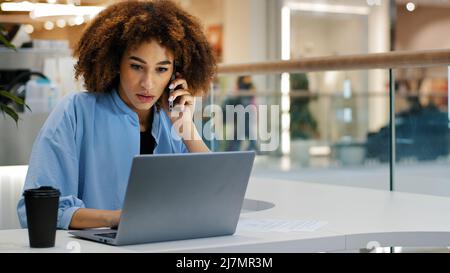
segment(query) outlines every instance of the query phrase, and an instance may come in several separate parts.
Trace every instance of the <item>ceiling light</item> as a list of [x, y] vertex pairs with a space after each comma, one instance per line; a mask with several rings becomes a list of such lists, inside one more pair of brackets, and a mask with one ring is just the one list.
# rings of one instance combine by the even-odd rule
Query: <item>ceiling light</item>
[[26, 11], [30, 12], [30, 17], [34, 19], [39, 17], [60, 16], [88, 16], [92, 18], [105, 8], [104, 7], [98, 6], [76, 6], [72, 4], [59, 4], [37, 3], [33, 3], [26, 1], [21, 2], [9, 2], [0, 4], [1, 11]]
[[416, 7], [414, 3], [412, 2], [408, 2], [406, 5], [406, 9], [410, 12], [413, 12], [414, 11]]
[[94, 16], [104, 9], [104, 7], [94, 6], [76, 6], [72, 5], [52, 4], [36, 4], [35, 9], [30, 13], [30, 17], [34, 18], [54, 16], [83, 16], [85, 15]]
[[30, 24], [26, 24], [25, 26], [24, 24], [24, 29], [26, 33], [30, 34], [33, 33], [34, 29], [34, 27]]
[[72, 17], [68, 19], [68, 25], [71, 26], [75, 26], [76, 25], [75, 20], [75, 19], [76, 18]]
[[44, 27], [46, 30], [52, 30], [54, 27], [54, 23], [50, 21], [46, 21], [48, 22], [45, 22]]
[[63, 19], [59, 19], [56, 21], [56, 25], [60, 28], [64, 28], [66, 25], [66, 21]]
[[81, 16], [77, 16], [75, 19], [75, 23], [76, 25], [80, 25], [84, 23], [84, 18]]
[[27, 1], [23, 1], [25, 2], [14, 2], [2, 3], [0, 6], [3, 12], [4, 11], [32, 11], [34, 8], [35, 3], [31, 3]]

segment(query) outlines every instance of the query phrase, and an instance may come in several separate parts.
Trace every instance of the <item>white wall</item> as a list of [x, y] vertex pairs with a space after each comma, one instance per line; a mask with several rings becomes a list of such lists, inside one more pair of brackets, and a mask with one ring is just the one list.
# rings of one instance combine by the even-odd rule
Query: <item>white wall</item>
[[223, 2], [224, 26], [224, 63], [252, 62], [259, 61], [265, 61], [268, 57], [269, 45], [268, 43], [269, 27], [268, 23], [270, 12], [278, 12], [267, 2], [275, 0], [227, 0]]
[[[373, 132], [378, 131], [381, 127], [385, 126], [389, 119], [389, 101], [388, 101], [386, 84], [388, 83], [388, 70], [385, 69], [369, 70], [368, 81], [369, 92], [373, 96], [369, 97], [368, 108], [369, 121], [368, 126], [369, 131]], [[380, 6], [375, 6], [370, 9], [368, 28], [369, 26], [368, 45], [369, 53], [378, 53], [390, 51], [390, 26], [389, 5], [389, 1], [383, 0]]]
[[219, 24], [223, 22], [223, 8], [222, 10], [223, 2], [228, 1], [226, 0], [184, 0], [179, 3], [189, 12], [193, 15], [200, 19], [203, 25]]
[[[279, 11], [274, 4], [275, 0], [227, 0], [223, 2], [224, 24], [224, 40], [223, 63], [230, 63], [255, 62], [266, 61], [269, 59], [279, 59], [279, 56], [272, 57], [271, 55], [279, 55], [278, 53], [273, 54], [273, 47], [277, 46], [272, 40], [274, 23], [279, 25], [278, 21], [273, 23], [273, 19]], [[269, 89], [266, 75], [253, 75], [253, 80], [258, 90], [265, 91]], [[230, 81], [229, 85], [232, 89], [234, 82], [234, 77], [230, 75]], [[279, 32], [279, 27], [274, 30]]]
[[368, 52], [367, 43], [367, 25], [365, 16], [355, 15], [347, 15], [319, 14], [307, 12], [299, 12], [293, 11], [291, 15], [291, 50], [294, 56], [298, 54], [304, 57], [323, 56], [353, 54], [364, 54]]
[[223, 57], [224, 63], [230, 63], [250, 61], [250, 57], [251, 47], [250, 42], [251, 32], [250, 25], [251, 19], [250, 21], [251, 0], [228, 0], [224, 2], [223, 10], [224, 8], [224, 48]]

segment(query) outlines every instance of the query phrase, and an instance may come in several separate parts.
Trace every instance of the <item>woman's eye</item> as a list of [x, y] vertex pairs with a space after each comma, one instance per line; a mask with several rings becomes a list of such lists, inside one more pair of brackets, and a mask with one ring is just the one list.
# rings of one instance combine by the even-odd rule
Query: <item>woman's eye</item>
[[160, 67], [156, 69], [158, 70], [156, 71], [161, 72], [165, 72], [169, 69], [164, 67]]
[[130, 67], [135, 70], [142, 70], [142, 66], [140, 65], [135, 64], [131, 64]]

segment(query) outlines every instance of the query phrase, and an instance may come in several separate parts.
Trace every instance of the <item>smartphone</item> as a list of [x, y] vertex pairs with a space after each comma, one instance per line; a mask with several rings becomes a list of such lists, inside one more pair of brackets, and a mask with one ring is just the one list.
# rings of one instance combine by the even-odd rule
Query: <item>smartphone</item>
[[[171, 77], [169, 82], [166, 88], [166, 90], [169, 94], [169, 98], [170, 96], [170, 94], [175, 90], [176, 90], [180, 88], [180, 86], [175, 87], [177, 88], [171, 89], [168, 87], [171, 85], [172, 81], [174, 81], [176, 79], [176, 75], [174, 74], [177, 72], [174, 72]], [[172, 111], [174, 106], [174, 101], [169, 101], [169, 111]]]

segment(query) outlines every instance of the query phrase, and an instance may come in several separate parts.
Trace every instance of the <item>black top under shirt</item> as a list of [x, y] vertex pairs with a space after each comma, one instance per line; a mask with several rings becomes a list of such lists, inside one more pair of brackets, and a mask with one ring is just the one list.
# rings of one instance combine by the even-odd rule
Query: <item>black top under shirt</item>
[[149, 124], [147, 127], [146, 131], [142, 132], [140, 132], [140, 154], [153, 154], [153, 151], [156, 143], [154, 138], [151, 133], [152, 129], [153, 118], [153, 114], [152, 114], [149, 120]]

